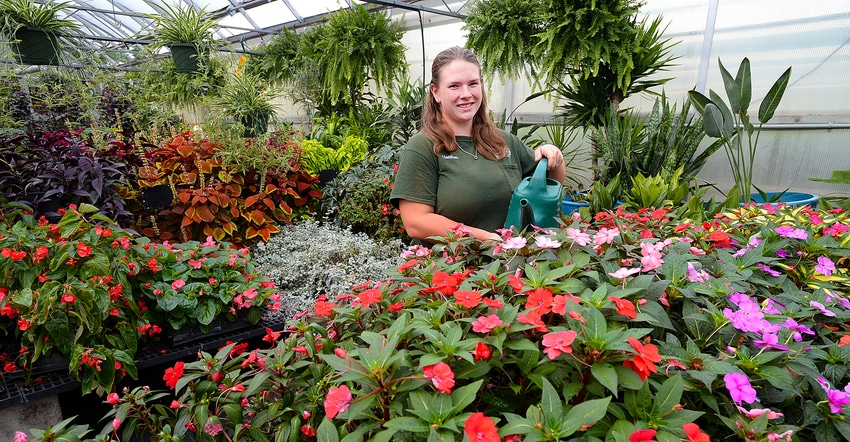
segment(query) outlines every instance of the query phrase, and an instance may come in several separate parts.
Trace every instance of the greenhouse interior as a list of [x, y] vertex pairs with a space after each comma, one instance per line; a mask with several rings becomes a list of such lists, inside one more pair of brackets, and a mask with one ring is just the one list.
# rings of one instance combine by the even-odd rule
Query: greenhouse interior
[[580, 441], [585, 442], [850, 441], [850, 75], [850, 3], [794, 0], [369, 0], [0, 0], [0, 441]]

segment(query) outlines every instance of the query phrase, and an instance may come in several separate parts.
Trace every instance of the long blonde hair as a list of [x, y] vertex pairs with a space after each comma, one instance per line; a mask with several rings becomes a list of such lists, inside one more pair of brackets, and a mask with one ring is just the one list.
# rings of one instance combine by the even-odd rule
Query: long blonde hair
[[[473, 143], [480, 154], [486, 158], [493, 160], [499, 160], [505, 157], [508, 147], [495, 125], [489, 118], [487, 111], [487, 103], [486, 94], [482, 86], [480, 107], [473, 118], [472, 135]], [[434, 151], [436, 155], [444, 150], [451, 153], [457, 151], [459, 147], [455, 139], [455, 135], [448, 124], [443, 120], [439, 104], [429, 89], [423, 112], [422, 130], [434, 141]], [[464, 61], [474, 64], [478, 69], [480, 75], [481, 71], [480, 64], [474, 53], [467, 49], [457, 46], [442, 50], [433, 60], [431, 85], [440, 86], [440, 75], [444, 67], [453, 61], [458, 60]]]

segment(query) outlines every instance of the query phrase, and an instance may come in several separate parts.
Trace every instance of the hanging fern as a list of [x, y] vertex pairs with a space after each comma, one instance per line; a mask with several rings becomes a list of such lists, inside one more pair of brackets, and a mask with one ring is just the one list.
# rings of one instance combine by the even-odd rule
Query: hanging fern
[[325, 92], [332, 97], [338, 97], [348, 103], [354, 103], [359, 101], [368, 80], [373, 80], [378, 88], [386, 88], [397, 78], [406, 66], [405, 47], [401, 42], [402, 34], [401, 23], [392, 21], [382, 13], [372, 12], [359, 5], [348, 9], [343, 9], [331, 15], [329, 19], [321, 28], [315, 46], [319, 64], [323, 67]]
[[601, 66], [608, 64], [617, 75], [619, 87], [624, 90], [634, 65], [631, 55], [638, 33], [637, 14], [642, 3], [637, 0], [479, 0], [471, 10], [466, 20], [465, 28], [469, 33], [467, 46], [482, 58], [483, 68], [486, 73], [501, 72], [515, 77], [522, 73], [526, 65], [537, 81], [550, 86], [564, 80], [570, 72], [581, 66], [584, 76], [598, 76]]
[[541, 10], [539, 0], [485, 0], [474, 3], [463, 28], [468, 31], [467, 47], [476, 53], [481, 63], [482, 71], [488, 74], [503, 72], [515, 79], [523, 74], [525, 70], [534, 67], [532, 53], [528, 49], [536, 43], [536, 36], [543, 18], [539, 16]]

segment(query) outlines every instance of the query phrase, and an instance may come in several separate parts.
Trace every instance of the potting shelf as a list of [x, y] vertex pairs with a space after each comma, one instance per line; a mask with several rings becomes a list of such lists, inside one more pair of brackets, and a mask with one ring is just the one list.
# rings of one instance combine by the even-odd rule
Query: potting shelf
[[[214, 352], [229, 341], [241, 342], [264, 335], [267, 328], [278, 331], [284, 328], [285, 320], [267, 320], [263, 319], [256, 324], [237, 330], [228, 330], [223, 333], [210, 333], [196, 339], [175, 345], [156, 342], [147, 346], [136, 355], [136, 369], [143, 370], [178, 360], [197, 356], [199, 351]], [[0, 376], [0, 409], [26, 403], [35, 400], [72, 390], [79, 386], [79, 382], [72, 378], [67, 369], [67, 365], [63, 365], [54, 371], [32, 374], [29, 385], [26, 385], [24, 376], [16, 376], [4, 375]]]

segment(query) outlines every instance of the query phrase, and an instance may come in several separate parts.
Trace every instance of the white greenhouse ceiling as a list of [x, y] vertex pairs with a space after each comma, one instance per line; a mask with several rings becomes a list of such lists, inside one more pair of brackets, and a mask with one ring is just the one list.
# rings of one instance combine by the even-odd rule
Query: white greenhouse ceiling
[[[152, 30], [153, 22], [148, 15], [160, 13], [159, 4], [165, 3], [182, 8], [189, 7], [209, 13], [218, 23], [216, 37], [229, 41], [238, 50], [244, 50], [269, 40], [283, 28], [297, 29], [320, 21], [330, 13], [359, 3], [374, 11], [382, 11], [399, 17], [406, 12], [417, 11], [449, 16], [463, 19], [461, 11], [468, 1], [420, 0], [369, 0], [365, 1], [349, 0], [208, 0], [201, 1], [183, 0], [68, 0], [69, 12], [68, 17], [81, 23], [84, 44], [110, 59], [130, 59], [138, 46], [150, 43], [150, 38], [140, 36]], [[122, 53], [124, 57], [109, 57], [110, 53]]]

